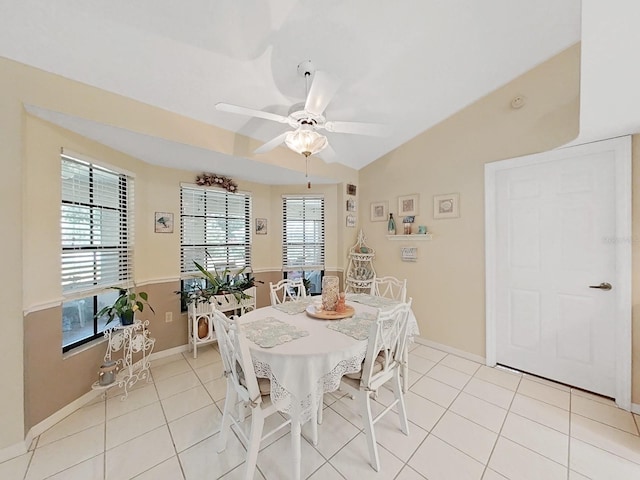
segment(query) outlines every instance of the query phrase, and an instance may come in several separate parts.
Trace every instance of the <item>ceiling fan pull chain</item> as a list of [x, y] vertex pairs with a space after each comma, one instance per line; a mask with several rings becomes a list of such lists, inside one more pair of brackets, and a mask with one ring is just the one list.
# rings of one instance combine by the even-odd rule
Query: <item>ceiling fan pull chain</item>
[[[305, 161], [306, 161], [305, 172], [305, 176], [308, 180], [308, 166], [309, 158], [310, 157], [306, 156]], [[307, 188], [309, 189], [311, 188], [311, 184], [310, 181], [307, 181]]]

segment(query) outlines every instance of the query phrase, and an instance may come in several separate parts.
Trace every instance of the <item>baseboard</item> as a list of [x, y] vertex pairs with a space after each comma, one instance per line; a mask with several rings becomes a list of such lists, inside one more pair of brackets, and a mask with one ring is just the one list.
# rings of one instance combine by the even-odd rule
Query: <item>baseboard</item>
[[180, 353], [184, 352], [189, 350], [189, 343], [184, 345], [175, 347], [157, 352], [152, 353], [149, 358], [149, 361], [151, 361], [163, 358]]
[[415, 337], [414, 341], [416, 343], [449, 353], [453, 354], [458, 356], [484, 365], [486, 362], [486, 358], [478, 355], [473, 354], [442, 344], [432, 341], [424, 339], [420, 337]]

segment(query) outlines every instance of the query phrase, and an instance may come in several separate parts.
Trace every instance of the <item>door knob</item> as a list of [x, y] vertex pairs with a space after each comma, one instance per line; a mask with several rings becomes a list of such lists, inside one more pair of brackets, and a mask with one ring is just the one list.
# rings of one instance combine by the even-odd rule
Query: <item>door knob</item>
[[603, 290], [607, 290], [607, 291], [612, 289], [612, 285], [610, 283], [604, 282], [599, 285], [595, 286], [589, 286], [589, 288], [599, 289]]

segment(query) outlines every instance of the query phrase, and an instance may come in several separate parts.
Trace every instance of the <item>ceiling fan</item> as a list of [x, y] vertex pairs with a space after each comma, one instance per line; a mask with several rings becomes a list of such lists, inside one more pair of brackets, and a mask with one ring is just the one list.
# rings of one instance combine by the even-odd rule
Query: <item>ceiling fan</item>
[[300, 75], [304, 77], [308, 86], [308, 80], [313, 77], [311, 87], [307, 89], [306, 102], [294, 104], [289, 110], [288, 116], [281, 115], [245, 107], [224, 103], [216, 103], [216, 110], [255, 117], [286, 124], [295, 129], [281, 134], [256, 149], [254, 153], [266, 153], [284, 142], [290, 149], [307, 157], [323, 151], [322, 158], [327, 161], [331, 161], [335, 154], [326, 137], [317, 131], [324, 130], [329, 132], [377, 136], [384, 136], [387, 132], [387, 126], [371, 123], [336, 121], [327, 121], [324, 115], [325, 110], [335, 94], [339, 86], [338, 79], [324, 71], [316, 71], [311, 61], [304, 61], [298, 65], [297, 70]]

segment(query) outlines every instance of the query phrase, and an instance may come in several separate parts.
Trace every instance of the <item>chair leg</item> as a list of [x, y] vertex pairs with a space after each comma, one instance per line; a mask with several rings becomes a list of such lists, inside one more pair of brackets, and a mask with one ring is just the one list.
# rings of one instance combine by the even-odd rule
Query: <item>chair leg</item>
[[264, 418], [262, 412], [258, 412], [259, 408], [260, 407], [253, 409], [251, 417], [251, 430], [248, 441], [247, 450], [247, 456], [245, 468], [244, 480], [252, 480], [254, 477], [257, 460], [262, 434], [264, 423]]
[[220, 453], [226, 449], [227, 439], [231, 426], [231, 422], [229, 416], [233, 414], [232, 412], [237, 399], [237, 395], [234, 388], [228, 383], [227, 388], [227, 393], [224, 406], [223, 415], [221, 423], [220, 435], [218, 449], [218, 453]]
[[395, 399], [397, 400], [399, 417], [400, 421], [400, 427], [402, 431], [405, 435], [409, 435], [409, 428], [404, 397], [402, 390], [402, 386], [400, 377], [400, 373], [401, 372], [397, 371], [393, 378], [393, 387]]
[[[293, 466], [292, 479], [296, 480], [300, 480], [301, 460], [301, 429], [300, 420], [292, 418], [291, 423], [291, 431], [292, 461]], [[311, 420], [315, 423], [315, 419]]]
[[320, 426], [322, 424], [323, 420], [323, 396], [320, 400], [318, 407], [317, 418], [317, 422]]
[[361, 412], [370, 455], [370, 458], [372, 466], [376, 472], [380, 472], [380, 465], [374, 428], [370, 397], [370, 392], [362, 390], [358, 396], [361, 403]]
[[409, 378], [408, 359], [409, 361], [408, 354], [408, 348], [405, 348], [403, 354], [402, 374], [403, 386], [403, 393], [406, 394], [408, 390], [409, 386]]

